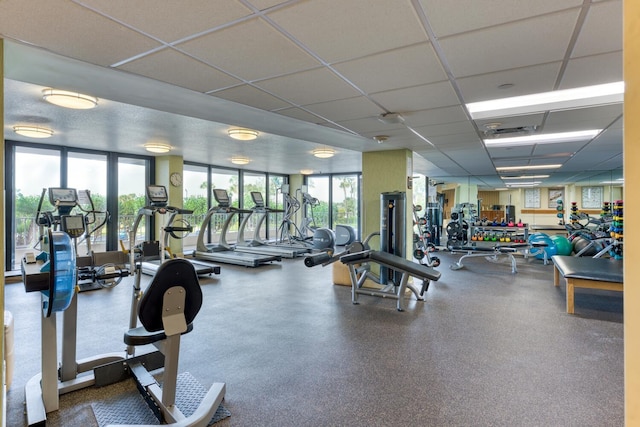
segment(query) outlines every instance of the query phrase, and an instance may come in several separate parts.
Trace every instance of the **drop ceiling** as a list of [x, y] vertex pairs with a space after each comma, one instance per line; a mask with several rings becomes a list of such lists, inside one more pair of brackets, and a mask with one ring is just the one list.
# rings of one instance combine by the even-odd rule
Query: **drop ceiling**
[[[562, 163], [542, 184], [552, 186], [622, 177], [622, 104], [473, 121], [464, 104], [471, 102], [613, 82], [622, 80], [622, 0], [397, 0], [382, 2], [367, 0], [188, 0], [159, 2], [152, 0], [42, 0], [38, 1], [0, 0], [0, 36], [5, 39], [5, 139], [146, 155], [142, 144], [149, 141], [167, 141], [185, 161], [231, 167], [231, 156], [242, 155], [253, 160], [244, 169], [293, 174], [305, 168], [321, 174], [360, 171], [362, 152], [407, 148], [414, 153], [414, 171], [442, 181], [465, 181], [490, 189], [506, 186], [495, 167], [529, 164]], [[481, 143], [489, 122], [504, 128], [533, 127], [544, 133], [591, 129], [605, 129], [596, 139], [562, 144], [488, 149]], [[42, 101], [41, 90], [50, 87], [88, 93], [101, 99], [94, 110], [73, 111], [50, 105]], [[25, 139], [13, 133], [13, 125], [35, 124], [52, 128], [55, 136], [46, 140]], [[259, 130], [259, 138], [252, 142], [233, 141], [226, 134], [232, 125]], [[321, 145], [335, 148], [336, 156], [317, 160], [310, 152]], [[405, 122], [390, 124], [377, 120], [384, 113], [400, 113]], [[389, 137], [380, 144], [373, 138], [381, 134]]]

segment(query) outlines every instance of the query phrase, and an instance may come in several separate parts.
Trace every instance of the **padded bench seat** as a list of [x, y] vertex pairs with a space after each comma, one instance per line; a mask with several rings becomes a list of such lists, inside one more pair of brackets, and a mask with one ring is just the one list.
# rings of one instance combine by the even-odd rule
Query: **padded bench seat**
[[559, 286], [560, 282], [560, 276], [566, 279], [566, 291], [567, 313], [574, 314], [574, 292], [575, 288], [588, 288], [623, 292], [623, 261], [607, 258], [596, 258], [553, 255], [552, 259], [554, 266], [554, 286]]

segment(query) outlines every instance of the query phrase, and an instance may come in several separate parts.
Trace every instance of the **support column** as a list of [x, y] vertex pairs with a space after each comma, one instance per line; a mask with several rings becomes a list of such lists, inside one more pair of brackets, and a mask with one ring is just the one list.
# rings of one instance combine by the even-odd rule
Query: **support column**
[[[160, 185], [164, 185], [167, 189], [169, 198], [168, 203], [171, 206], [183, 208], [183, 185], [182, 181], [183, 171], [183, 158], [180, 156], [170, 156], [159, 156], [155, 158], [156, 171], [155, 184]], [[170, 249], [173, 254], [179, 254], [183, 253], [183, 249], [182, 240], [178, 239], [169, 239], [169, 245]], [[160, 236], [160, 228], [168, 218], [156, 218], [155, 231], [155, 236]], [[172, 174], [179, 174], [179, 182], [171, 179]], [[164, 243], [160, 242], [161, 246]]]
[[[406, 192], [407, 207], [406, 212], [407, 229], [406, 242], [406, 257], [411, 258], [413, 251], [413, 216], [412, 203], [413, 197], [412, 186], [413, 164], [412, 160], [413, 154], [410, 150], [402, 149], [386, 151], [368, 152], [362, 154], [362, 216], [363, 226], [362, 240], [371, 233], [380, 231], [380, 193], [397, 191]], [[372, 249], [377, 249], [379, 239], [374, 239]]]
[[[640, 3], [636, 0], [623, 0], [623, 72], [625, 83], [624, 110], [624, 212], [632, 217], [640, 211], [640, 198], [637, 193], [637, 187], [640, 182], [640, 169], [636, 166], [640, 157], [640, 123], [637, 119], [640, 109]], [[640, 353], [640, 311], [636, 310], [640, 303], [640, 289], [638, 285], [640, 274], [640, 252], [636, 250], [624, 250], [624, 316], [625, 426], [640, 426]], [[640, 223], [636, 221], [626, 221], [624, 233], [627, 237], [627, 244], [632, 243], [632, 237], [640, 235]]]

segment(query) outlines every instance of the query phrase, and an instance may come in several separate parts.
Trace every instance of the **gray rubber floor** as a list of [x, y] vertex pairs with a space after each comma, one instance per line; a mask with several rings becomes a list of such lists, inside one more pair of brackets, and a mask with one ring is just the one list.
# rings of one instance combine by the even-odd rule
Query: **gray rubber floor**
[[[350, 288], [333, 285], [331, 267], [307, 269], [300, 258], [253, 269], [223, 265], [221, 275], [200, 281], [204, 294], [204, 308], [194, 322], [194, 331], [182, 339], [180, 372], [188, 372], [207, 388], [214, 382], [226, 382], [227, 392], [224, 404], [232, 415], [215, 426], [623, 426], [623, 349], [622, 294], [602, 291], [577, 291], [575, 316], [565, 313], [564, 286], [554, 288], [552, 266], [544, 266], [539, 260], [518, 260], [519, 274], [511, 274], [510, 263], [490, 263], [482, 258], [465, 259], [465, 268], [454, 272], [447, 267], [461, 256], [440, 253], [442, 278], [430, 286], [423, 303], [411, 299], [405, 312], [396, 312], [394, 300], [361, 296], [359, 305], [351, 305]], [[121, 337], [127, 323], [132, 282], [125, 280], [117, 288], [79, 294], [78, 358], [124, 350]], [[15, 369], [8, 397], [7, 426], [22, 426], [26, 422], [23, 413], [24, 385], [39, 369], [39, 294], [25, 292], [21, 282], [6, 285], [6, 308], [15, 315]], [[101, 389], [88, 389], [62, 397], [63, 409], [49, 417], [51, 426], [97, 426], [90, 406], [105, 397]]]

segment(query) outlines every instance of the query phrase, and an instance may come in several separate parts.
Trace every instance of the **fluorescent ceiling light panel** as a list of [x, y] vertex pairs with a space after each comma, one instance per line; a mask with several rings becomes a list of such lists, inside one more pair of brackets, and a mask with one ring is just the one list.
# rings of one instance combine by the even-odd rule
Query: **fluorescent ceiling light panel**
[[623, 103], [624, 91], [624, 82], [618, 82], [549, 92], [470, 103], [466, 106], [473, 120], [513, 116], [529, 114], [552, 110], [562, 110], [588, 107], [592, 106], [619, 103]]
[[496, 167], [496, 171], [503, 171], [526, 170], [548, 169], [552, 169], [559, 168], [563, 165], [559, 164], [549, 164], [545, 165], [536, 165], [518, 166], [514, 166]]
[[527, 183], [521, 183], [511, 184], [507, 184], [507, 187], [513, 188], [516, 187], [530, 187], [539, 185], [542, 182], [538, 181], [533, 181], [535, 182]]
[[501, 176], [500, 178], [504, 180], [523, 179], [538, 179], [547, 178], [551, 175], [523, 175], [519, 176]]
[[590, 130], [558, 133], [529, 135], [516, 137], [500, 138], [486, 139], [482, 140], [487, 147], [499, 147], [514, 146], [536, 144], [544, 144], [590, 140], [599, 134], [603, 129], [594, 129]]

